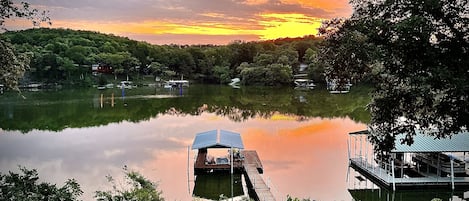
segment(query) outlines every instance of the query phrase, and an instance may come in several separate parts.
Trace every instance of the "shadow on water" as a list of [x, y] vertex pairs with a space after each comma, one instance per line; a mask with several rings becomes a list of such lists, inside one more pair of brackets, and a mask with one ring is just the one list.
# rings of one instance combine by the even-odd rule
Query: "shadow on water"
[[145, 121], [160, 115], [199, 115], [205, 112], [214, 113], [228, 118], [233, 121], [243, 121], [258, 117], [269, 118], [276, 114], [292, 116], [299, 121], [307, 120], [314, 117], [330, 118], [339, 117], [349, 117], [357, 122], [367, 123], [370, 117], [365, 108], [370, 99], [369, 93], [371, 88], [363, 86], [355, 86], [350, 93], [338, 95], [330, 94], [324, 89], [318, 89], [302, 91], [293, 89], [289, 87], [278, 88], [268, 87], [244, 87], [236, 89], [227, 86], [211, 85], [194, 85], [182, 90], [171, 90], [160, 88], [145, 87], [127, 90], [123, 98], [120, 88], [102, 90], [90, 89], [67, 89], [55, 91], [23, 92], [24, 99], [15, 92], [9, 92], [0, 96], [0, 128], [4, 130], [18, 130], [24, 133], [36, 129], [41, 130], [60, 131], [68, 127], [75, 128], [90, 127], [125, 121], [134, 122]]

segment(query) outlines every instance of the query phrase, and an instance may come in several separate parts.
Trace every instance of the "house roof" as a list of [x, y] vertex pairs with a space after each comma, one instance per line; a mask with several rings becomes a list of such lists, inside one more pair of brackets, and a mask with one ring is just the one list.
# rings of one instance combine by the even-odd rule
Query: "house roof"
[[[469, 152], [469, 132], [465, 131], [455, 134], [450, 137], [439, 139], [437, 139], [433, 136], [427, 135], [421, 132], [417, 131], [417, 133], [414, 137], [413, 135], [414, 143], [410, 145], [404, 144], [401, 143], [401, 139], [405, 138], [405, 134], [400, 134], [396, 136], [395, 141], [395, 148], [391, 150], [391, 152], [398, 153], [405, 153], [430, 152]], [[352, 132], [348, 135], [367, 135], [371, 133], [367, 130]]]
[[212, 131], [208, 131], [196, 134], [196, 136], [192, 145], [192, 149], [213, 148], [231, 148], [231, 147], [235, 148], [244, 149], [244, 146], [241, 137], [239, 133], [232, 132], [224, 130], [210, 130]]

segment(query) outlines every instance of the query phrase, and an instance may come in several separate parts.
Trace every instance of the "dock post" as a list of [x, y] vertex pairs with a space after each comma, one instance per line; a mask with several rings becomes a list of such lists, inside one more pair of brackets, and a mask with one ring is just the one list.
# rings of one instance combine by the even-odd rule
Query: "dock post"
[[350, 154], [351, 156], [350, 151], [350, 136], [349, 139], [347, 141], [348, 157], [348, 162], [350, 166], [351, 161], [351, 157]]
[[100, 99], [100, 108], [103, 108], [103, 94], [101, 94]]
[[451, 167], [451, 176], [452, 190], [456, 189], [455, 188], [454, 183], [454, 167], [453, 162], [454, 164], [453, 160], [454, 160], [452, 156], [451, 157], [450, 161]]
[[[231, 168], [230, 166], [231, 178], [231, 200], [233, 201], [234, 197], [233, 199], [234, 195], [233, 190], [233, 171], [234, 173], [233, 168], [233, 147], [231, 144], [230, 151], [230, 158], [231, 166], [230, 164]], [[182, 86], [181, 87], [182, 89]]]
[[368, 169], [368, 144], [366, 139], [365, 142], [365, 168]]
[[356, 159], [357, 155], [357, 147], [356, 149], [357, 143], [357, 139], [354, 135], [354, 141], [355, 139], [354, 146], [354, 156]]
[[190, 191], [190, 171], [189, 173], [190, 169], [190, 146], [188, 146], [187, 149], [187, 171], [188, 187], [188, 191], [189, 195], [191, 194]]
[[392, 174], [393, 190], [394, 192], [396, 190], [395, 183], [395, 177], [394, 173], [395, 175], [394, 164], [394, 158], [392, 158], [391, 161]]
[[362, 163], [363, 166], [363, 159], [362, 150], [362, 146], [363, 136], [360, 136], [360, 151], [359, 152], [360, 156], [360, 160]]

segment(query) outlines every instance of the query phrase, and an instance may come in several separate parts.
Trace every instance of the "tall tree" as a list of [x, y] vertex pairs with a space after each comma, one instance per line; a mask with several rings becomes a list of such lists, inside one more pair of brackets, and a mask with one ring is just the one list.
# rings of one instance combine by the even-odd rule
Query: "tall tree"
[[[407, 134], [400, 142], [409, 144], [413, 143], [413, 136], [419, 131], [439, 138], [450, 136], [468, 128], [469, 124], [469, 53], [469, 4], [467, 0], [386, 0], [382, 1], [366, 0], [351, 0], [355, 11], [352, 17], [342, 24], [339, 29], [328, 36], [328, 42], [339, 41], [334, 49], [328, 48], [333, 52], [349, 52], [344, 54], [337, 54], [335, 58], [329, 58], [326, 62], [345, 61], [337, 65], [329, 65], [328, 75], [335, 75], [348, 71], [365, 76], [372, 76], [378, 86], [372, 95], [372, 100], [368, 107], [372, 113], [371, 125], [374, 135], [370, 138], [387, 151], [394, 146], [395, 135], [402, 133]], [[356, 41], [358, 37], [361, 44], [366, 44], [365, 52], [354, 44], [347, 46], [347, 41]], [[356, 66], [358, 61], [362, 61], [361, 65]], [[358, 50], [359, 54], [354, 53]], [[369, 50], [373, 51], [371, 55]]]
[[[11, 45], [6, 41], [2, 38], [0, 38], [0, 53], [1, 57], [0, 64], [0, 84], [4, 84], [8, 88], [14, 89], [18, 89], [18, 80], [23, 77], [23, 75], [29, 64], [30, 59], [27, 54], [17, 55]], [[36, 9], [31, 9], [29, 4], [26, 2], [21, 2], [20, 6], [19, 4], [14, 4], [12, 0], [0, 0], [0, 29], [6, 30], [5, 25], [6, 20], [12, 18], [24, 18], [30, 20], [33, 24], [35, 26], [39, 25], [42, 22], [46, 22], [50, 24], [50, 19], [47, 14], [47, 11], [40, 11]]]

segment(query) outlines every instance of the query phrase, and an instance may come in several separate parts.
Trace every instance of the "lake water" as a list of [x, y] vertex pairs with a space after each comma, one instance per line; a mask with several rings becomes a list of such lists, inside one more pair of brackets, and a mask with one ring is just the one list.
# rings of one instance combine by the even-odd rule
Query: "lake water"
[[[366, 124], [370, 119], [365, 107], [370, 98], [368, 94], [371, 89], [356, 85], [349, 94], [333, 95], [322, 89], [304, 91], [287, 88], [246, 87], [238, 89], [223, 86], [194, 85], [181, 91], [148, 87], [126, 90], [124, 99], [121, 89], [109, 89], [101, 91], [90, 89], [29, 92], [23, 92], [22, 97], [15, 93], [7, 93], [0, 96], [0, 172], [17, 171], [19, 165], [38, 170], [41, 180], [61, 185], [68, 178], [76, 178], [84, 191], [83, 200], [91, 200], [95, 191], [109, 188], [105, 175], [122, 176], [122, 166], [138, 171], [150, 179], [158, 182], [166, 200], [191, 200], [194, 183], [192, 166], [196, 152], [188, 149], [197, 133], [215, 129], [222, 129], [240, 133], [246, 149], [257, 151], [264, 167], [264, 178], [278, 200], [285, 200], [287, 195], [314, 200], [352, 200], [352, 191], [356, 198], [357, 193], [349, 189], [364, 186], [351, 178], [346, 182], [348, 169], [347, 142], [349, 132], [366, 129]], [[365, 200], [380, 200], [390, 194], [375, 195], [377, 191], [359, 192], [357, 196], [380, 197]], [[439, 194], [423, 191], [411, 193], [424, 194], [432, 197], [449, 194], [446, 190]], [[461, 194], [450, 194], [449, 197], [461, 200], [468, 192]], [[395, 200], [404, 200], [402, 194], [391, 194]]]

